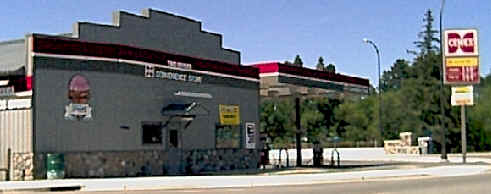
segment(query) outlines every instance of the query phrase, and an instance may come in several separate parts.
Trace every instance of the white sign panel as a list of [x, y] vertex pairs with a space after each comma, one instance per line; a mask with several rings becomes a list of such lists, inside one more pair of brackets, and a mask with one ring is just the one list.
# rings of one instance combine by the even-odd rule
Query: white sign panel
[[452, 87], [452, 91], [451, 102], [452, 106], [472, 105], [473, 105], [473, 86], [465, 86], [461, 87]]
[[7, 108], [7, 100], [0, 100], [0, 110], [6, 110]]
[[255, 137], [256, 131], [256, 127], [255, 123], [251, 122], [246, 122], [245, 125], [245, 137], [246, 149], [255, 149], [256, 147], [256, 142]]
[[65, 107], [65, 119], [70, 120], [87, 120], [92, 119], [92, 108], [88, 105], [90, 104], [70, 104]]
[[20, 109], [31, 108], [31, 99], [10, 99], [12, 100], [8, 100], [7, 104], [7, 108], [12, 110], [13, 109]]
[[6, 97], [15, 95], [14, 88], [15, 87], [11, 86], [9, 87], [0, 87], [0, 97]]
[[479, 55], [478, 38], [478, 33], [476, 29], [450, 29], [444, 31], [445, 45], [445, 57], [456, 56], [475, 56]]

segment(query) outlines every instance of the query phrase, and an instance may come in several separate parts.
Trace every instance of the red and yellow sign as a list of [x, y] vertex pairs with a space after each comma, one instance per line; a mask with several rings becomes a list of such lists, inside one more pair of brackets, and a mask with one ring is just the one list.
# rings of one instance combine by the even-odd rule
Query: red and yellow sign
[[445, 81], [450, 84], [453, 83], [479, 83], [480, 79], [479, 70], [479, 56], [472, 56], [470, 57], [446, 57], [445, 62]]
[[445, 61], [446, 61], [446, 67], [461, 67], [478, 66], [479, 64], [479, 62], [478, 57], [472, 56], [474, 57], [447, 57]]
[[478, 36], [477, 29], [450, 29], [444, 31], [444, 46], [445, 55], [444, 72], [444, 83], [447, 84], [459, 85], [466, 84], [476, 84], [480, 82], [479, 65], [479, 57]]

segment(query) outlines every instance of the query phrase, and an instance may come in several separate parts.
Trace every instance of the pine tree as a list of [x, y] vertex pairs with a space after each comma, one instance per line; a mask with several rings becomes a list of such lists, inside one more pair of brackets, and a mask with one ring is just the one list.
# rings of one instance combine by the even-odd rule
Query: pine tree
[[303, 62], [299, 55], [296, 55], [296, 56], [293, 63], [294, 66], [302, 67], [303, 66]]
[[316, 69], [320, 71], [324, 71], [325, 67], [324, 61], [323, 57], [319, 57], [318, 62], [316, 66]]
[[336, 71], [335, 65], [333, 64], [329, 64], [325, 69], [325, 71], [332, 73], [335, 73]]
[[395, 63], [393, 65], [390, 70], [386, 71], [383, 72], [382, 79], [381, 88], [384, 92], [392, 90], [397, 90], [401, 89], [403, 80], [407, 80], [409, 77], [409, 62], [403, 59], [397, 59]]
[[432, 15], [432, 11], [428, 9], [423, 20], [424, 24], [425, 23], [423, 26], [423, 31], [418, 34], [418, 38], [422, 39], [418, 41], [413, 42], [415, 43], [417, 48], [420, 49], [420, 54], [424, 54], [423, 55], [427, 54], [431, 52], [437, 52], [439, 47], [434, 45], [434, 42], [438, 43], [441, 41], [436, 37], [435, 36], [439, 31], [433, 29], [433, 25], [434, 19]]

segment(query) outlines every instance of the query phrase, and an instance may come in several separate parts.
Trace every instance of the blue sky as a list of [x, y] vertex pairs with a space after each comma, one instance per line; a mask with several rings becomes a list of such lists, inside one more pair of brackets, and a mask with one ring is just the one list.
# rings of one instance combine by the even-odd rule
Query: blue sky
[[[372, 84], [377, 84], [376, 54], [372, 47], [362, 42], [365, 37], [374, 41], [381, 48], [382, 69], [389, 69], [395, 60], [400, 58], [412, 60], [413, 56], [406, 53], [406, 49], [414, 49], [413, 42], [417, 40], [417, 33], [422, 30], [424, 10], [431, 9], [434, 13], [435, 20], [434, 27], [438, 28], [440, 0], [305, 0], [301, 1], [287, 0], [213, 0], [146, 0], [142, 1], [132, 0], [91, 0], [77, 1], [55, 0], [18, 0], [5, 2], [0, 8], [0, 19], [2, 26], [0, 33], [0, 41], [21, 38], [27, 33], [35, 32], [52, 34], [70, 32], [75, 21], [86, 21], [104, 23], [112, 23], [112, 11], [121, 10], [138, 13], [145, 8], [153, 8], [202, 21], [204, 30], [223, 34], [223, 46], [241, 51], [242, 63], [248, 64], [260, 61], [280, 61], [291, 60], [299, 53], [307, 67], [314, 67], [319, 56], [323, 56], [326, 62], [335, 64], [338, 72], [369, 78]], [[491, 57], [488, 53], [491, 48], [491, 26], [491, 1], [483, 0], [447, 0], [444, 12], [444, 28], [478, 27], [480, 38], [480, 70], [482, 75], [489, 74], [491, 66]]]

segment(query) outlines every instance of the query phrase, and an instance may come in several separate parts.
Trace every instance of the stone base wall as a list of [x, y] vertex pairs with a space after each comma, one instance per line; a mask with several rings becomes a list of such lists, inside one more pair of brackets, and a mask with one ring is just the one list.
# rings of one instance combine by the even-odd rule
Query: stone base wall
[[[185, 175], [198, 175], [213, 172], [246, 169], [257, 169], [260, 157], [258, 150], [248, 149], [214, 149], [192, 150], [179, 150], [174, 150], [133, 151], [77, 152], [70, 152], [64, 153], [65, 177], [69, 178], [84, 177], [116, 177], [139, 176]], [[35, 157], [35, 179], [46, 179], [46, 153], [38, 153]]]
[[12, 156], [12, 162], [11, 160], [12, 167], [12, 171], [11, 180], [15, 181], [32, 180], [34, 179], [34, 175], [33, 170], [34, 170], [33, 159], [34, 154], [32, 153], [13, 153]]

